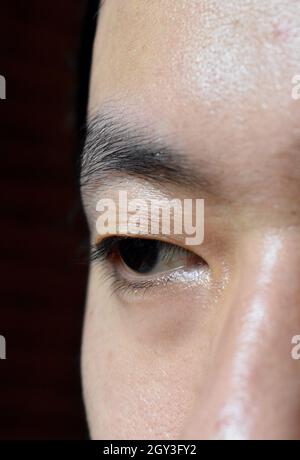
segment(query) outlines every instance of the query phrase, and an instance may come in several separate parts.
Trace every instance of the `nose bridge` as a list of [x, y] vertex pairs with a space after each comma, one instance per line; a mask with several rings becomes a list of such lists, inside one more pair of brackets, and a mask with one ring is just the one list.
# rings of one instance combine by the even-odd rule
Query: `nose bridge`
[[223, 341], [225, 341], [227, 333], [233, 339], [228, 342], [233, 346], [232, 355], [235, 361], [242, 356], [247, 357], [247, 361], [257, 362], [261, 353], [256, 351], [276, 349], [278, 354], [286, 348], [278, 348], [279, 341], [282, 336], [286, 337], [288, 331], [293, 332], [294, 327], [300, 327], [300, 310], [299, 306], [300, 298], [300, 239], [298, 234], [288, 232], [267, 232], [257, 233], [251, 238], [245, 238], [237, 252], [236, 269], [237, 276], [233, 281], [232, 290], [228, 297], [226, 308], [228, 312], [223, 330]]
[[[272, 421], [273, 413], [267, 418], [273, 404], [282, 405], [282, 410], [286, 407], [287, 397], [282, 398], [282, 393], [285, 389], [285, 378], [289, 373], [291, 362], [290, 354], [292, 329], [298, 323], [300, 328], [299, 315], [298, 294], [299, 277], [295, 275], [295, 270], [299, 272], [294, 244], [294, 237], [275, 233], [250, 238], [243, 243], [238, 254], [238, 275], [231, 296], [229, 296], [228, 315], [219, 346], [228, 340], [228, 347], [224, 354], [221, 367], [227, 385], [227, 389], [217, 415], [218, 424], [216, 437], [230, 437], [245, 438], [262, 434], [262, 419], [264, 428]], [[276, 408], [277, 416], [280, 417], [279, 408]], [[217, 354], [222, 353], [220, 349]]]
[[226, 313], [221, 332], [215, 342], [210, 368], [191, 427], [195, 436], [207, 438], [236, 439], [279, 437], [296, 437], [295, 428], [299, 431], [300, 387], [300, 362], [291, 359], [291, 337], [300, 332], [300, 299], [299, 238], [295, 232], [266, 232], [245, 238], [237, 250], [236, 259], [236, 275], [231, 284], [224, 306]]

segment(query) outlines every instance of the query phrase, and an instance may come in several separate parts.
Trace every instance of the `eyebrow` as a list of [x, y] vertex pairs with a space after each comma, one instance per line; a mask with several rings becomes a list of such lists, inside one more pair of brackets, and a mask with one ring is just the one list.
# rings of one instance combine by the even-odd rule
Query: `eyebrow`
[[161, 185], [167, 184], [178, 185], [190, 189], [198, 188], [207, 192], [215, 193], [216, 182], [206, 174], [207, 165], [204, 160], [197, 159], [197, 164], [191, 163], [186, 155], [173, 145], [160, 137], [154, 135], [149, 127], [134, 125], [115, 116], [110, 113], [99, 113], [90, 117], [87, 124], [85, 141], [80, 160], [80, 185], [82, 189], [96, 186], [107, 182], [112, 183], [113, 173], [121, 173], [126, 176], [141, 178], [149, 182]]

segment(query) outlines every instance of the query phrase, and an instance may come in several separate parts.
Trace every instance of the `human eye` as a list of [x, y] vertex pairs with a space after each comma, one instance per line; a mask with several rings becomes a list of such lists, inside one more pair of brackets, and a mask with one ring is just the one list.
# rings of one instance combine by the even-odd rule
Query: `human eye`
[[103, 239], [99, 244], [92, 248], [91, 255], [91, 261], [98, 263], [103, 263], [108, 271], [116, 292], [134, 292], [143, 291], [145, 294], [149, 288], [156, 288], [164, 286], [171, 283], [188, 283], [200, 277], [203, 280], [208, 275], [208, 266], [204, 260], [193, 252], [175, 244], [155, 239], [120, 236], [112, 236]]

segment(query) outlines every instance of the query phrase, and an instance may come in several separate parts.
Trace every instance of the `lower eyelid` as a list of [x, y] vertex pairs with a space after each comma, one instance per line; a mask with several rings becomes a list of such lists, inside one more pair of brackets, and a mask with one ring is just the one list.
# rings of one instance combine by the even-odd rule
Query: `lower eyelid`
[[196, 288], [202, 290], [202, 292], [207, 292], [211, 283], [210, 274], [208, 270], [183, 272], [178, 270], [159, 276], [161, 277], [140, 280], [138, 281], [128, 280], [121, 277], [117, 272], [111, 280], [112, 284], [111, 288], [113, 294], [120, 298], [123, 301], [133, 302], [143, 301], [147, 297], [160, 298], [164, 295], [168, 295], [172, 292], [177, 298], [178, 288], [182, 293], [182, 289]]

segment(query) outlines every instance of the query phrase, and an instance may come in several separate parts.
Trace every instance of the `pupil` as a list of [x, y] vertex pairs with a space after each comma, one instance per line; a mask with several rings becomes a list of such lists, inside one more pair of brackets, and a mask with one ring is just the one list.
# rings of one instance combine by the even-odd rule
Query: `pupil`
[[146, 273], [151, 271], [155, 266], [157, 262], [159, 253], [159, 245], [158, 241], [154, 240], [150, 240], [139, 238], [129, 238], [125, 239], [119, 243], [119, 253], [123, 260], [126, 265], [131, 269], [137, 272], [142, 273]]

